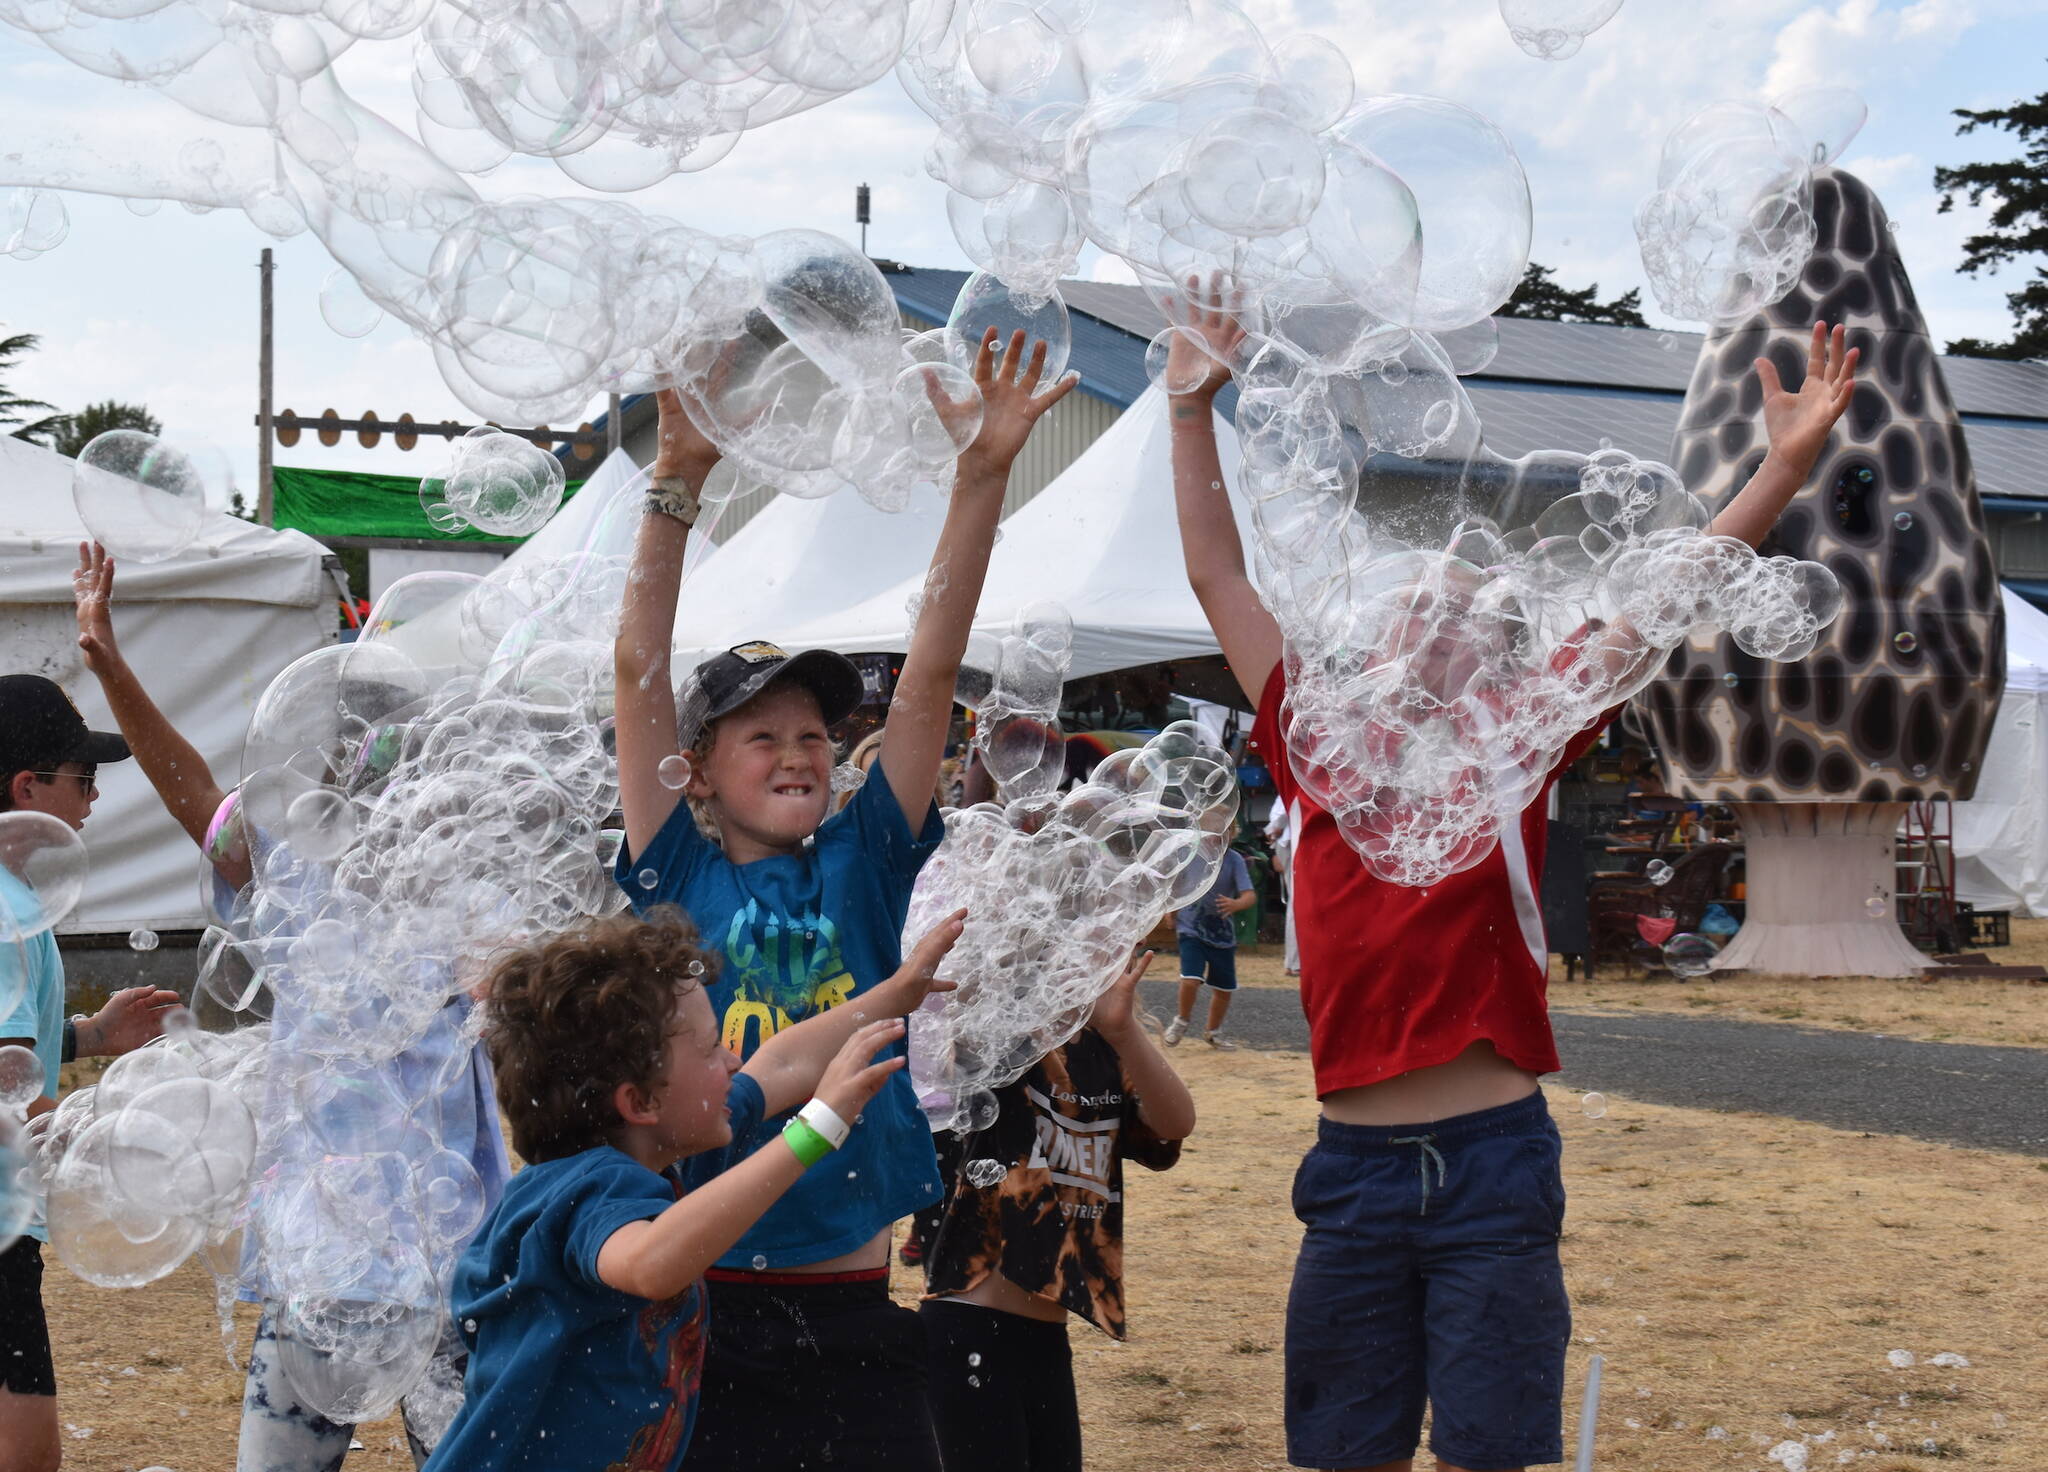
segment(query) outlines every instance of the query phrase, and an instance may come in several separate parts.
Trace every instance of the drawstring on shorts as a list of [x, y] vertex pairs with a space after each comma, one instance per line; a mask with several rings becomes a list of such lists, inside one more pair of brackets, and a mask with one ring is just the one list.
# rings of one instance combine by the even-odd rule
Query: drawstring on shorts
[[1434, 1163], [1437, 1175], [1436, 1188], [1441, 1189], [1446, 1185], [1447, 1169], [1444, 1158], [1434, 1145], [1436, 1135], [1432, 1133], [1388, 1139], [1390, 1145], [1418, 1145], [1418, 1168], [1422, 1187], [1421, 1202], [1418, 1214], [1426, 1216], [1429, 1197], [1432, 1189], [1430, 1181], [1430, 1164]]

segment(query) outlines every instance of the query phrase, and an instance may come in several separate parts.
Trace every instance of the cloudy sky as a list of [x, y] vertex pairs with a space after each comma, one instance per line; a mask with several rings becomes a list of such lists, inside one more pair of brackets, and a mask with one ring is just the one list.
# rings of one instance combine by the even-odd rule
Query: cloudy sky
[[[1811, 84], [1853, 87], [1868, 101], [1871, 121], [1843, 160], [1884, 197], [1936, 339], [2007, 334], [2003, 296], [2020, 278], [1956, 275], [1971, 211], [1939, 215], [1930, 175], [1937, 164], [2014, 155], [2008, 134], [1956, 135], [1951, 109], [1995, 107], [2048, 90], [2048, 0], [1632, 0], [1568, 62], [1543, 62], [1513, 46], [1493, 0], [1253, 0], [1248, 6], [1271, 39], [1303, 28], [1327, 36], [1350, 56], [1362, 91], [1438, 93], [1483, 111], [1506, 129], [1529, 172], [1535, 204], [1533, 256], [1574, 286], [1597, 281], [1605, 295], [1645, 284], [1630, 223], [1636, 202], [1652, 188], [1663, 136], [1702, 104], [1725, 98], [1767, 98]], [[8, 386], [68, 409], [105, 396], [146, 403], [174, 433], [220, 444], [247, 490], [254, 476], [258, 251], [271, 242], [235, 211], [196, 215], [174, 204], [141, 218], [118, 200], [72, 194], [64, 243], [31, 262], [0, 258], [0, 325], [43, 338]], [[873, 254], [935, 267], [966, 264], [946, 225], [943, 189], [923, 172], [932, 127], [892, 80], [751, 134], [709, 172], [667, 180], [634, 200], [705, 230], [749, 234], [802, 225], [851, 236], [854, 186], [874, 186]], [[327, 329], [318, 304], [331, 264], [311, 235], [276, 245], [278, 407], [472, 419], [440, 383], [426, 348], [392, 322], [354, 341]], [[137, 92], [83, 72], [0, 25], [0, 150], [30, 119], [63, 121], [107, 151], [139, 146], [145, 125], [158, 137], [164, 113], [136, 113]], [[412, 127], [407, 47], [352, 51], [341, 70], [350, 92], [403, 127]], [[428, 474], [430, 450], [320, 448], [304, 440], [285, 462]], [[513, 162], [480, 186], [489, 195], [582, 193], [549, 165]], [[1104, 269], [1090, 251], [1081, 273]]]

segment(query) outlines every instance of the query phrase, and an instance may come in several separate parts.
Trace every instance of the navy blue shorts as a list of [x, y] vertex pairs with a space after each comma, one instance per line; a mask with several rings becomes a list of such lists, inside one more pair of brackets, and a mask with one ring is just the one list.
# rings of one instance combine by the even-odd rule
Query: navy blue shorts
[[1234, 991], [1237, 987], [1234, 947], [1221, 947], [1210, 945], [1193, 936], [1179, 935], [1178, 940], [1182, 979], [1204, 982], [1216, 991]]
[[1415, 1454], [1426, 1402], [1432, 1412], [1431, 1453], [1447, 1462], [1479, 1472], [1557, 1462], [1562, 1456], [1561, 1401], [1571, 1317], [1557, 1249], [1565, 1207], [1560, 1139], [1541, 1093], [1511, 1104], [1426, 1125], [1374, 1129], [1324, 1121], [1294, 1180], [1293, 1205], [1306, 1230], [1290, 1293], [1286, 1325], [1285, 1415], [1290, 1462], [1320, 1469], [1370, 1466]]

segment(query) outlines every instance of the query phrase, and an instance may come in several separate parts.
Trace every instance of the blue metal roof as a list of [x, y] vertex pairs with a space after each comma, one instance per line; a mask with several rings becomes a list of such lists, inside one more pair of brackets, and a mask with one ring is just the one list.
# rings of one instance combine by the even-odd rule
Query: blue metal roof
[[[1484, 371], [1465, 380], [1491, 449], [1511, 459], [1543, 448], [1592, 453], [1605, 442], [1647, 459], [1668, 457], [1701, 334], [1501, 317], [1499, 353]], [[1965, 426], [1980, 494], [1990, 510], [2018, 512], [2048, 502], [2048, 365], [1944, 356], [1941, 362]], [[1123, 409], [1147, 388], [1144, 351], [1166, 321], [1145, 291], [1135, 285], [1071, 280], [1061, 285], [1073, 328], [1069, 368], [1080, 376], [1079, 389]], [[885, 264], [883, 271], [907, 319], [942, 326], [969, 272]], [[630, 430], [654, 409], [644, 394], [624, 399], [621, 415]], [[1218, 406], [1229, 414], [1235, 407], [1228, 390]]]

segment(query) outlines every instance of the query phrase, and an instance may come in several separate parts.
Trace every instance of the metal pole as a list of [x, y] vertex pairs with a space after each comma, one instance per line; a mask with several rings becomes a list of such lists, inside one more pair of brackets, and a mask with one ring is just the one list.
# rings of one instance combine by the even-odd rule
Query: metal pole
[[607, 416], [608, 454], [618, 452], [622, 444], [621, 395], [616, 392], [609, 394]]
[[273, 446], [272, 412], [273, 368], [273, 285], [274, 261], [272, 248], [263, 248], [259, 263], [260, 285], [258, 503], [257, 520], [263, 526], [273, 525], [274, 503], [272, 460]]

